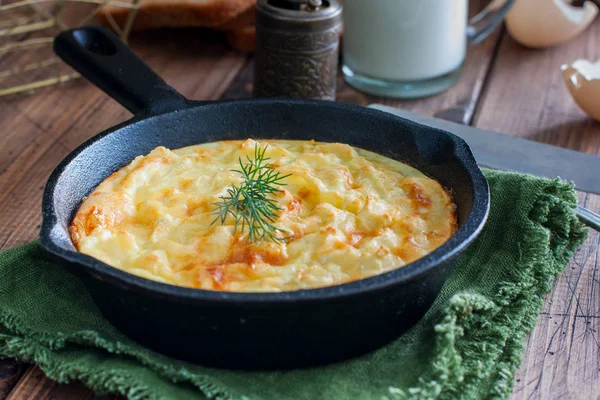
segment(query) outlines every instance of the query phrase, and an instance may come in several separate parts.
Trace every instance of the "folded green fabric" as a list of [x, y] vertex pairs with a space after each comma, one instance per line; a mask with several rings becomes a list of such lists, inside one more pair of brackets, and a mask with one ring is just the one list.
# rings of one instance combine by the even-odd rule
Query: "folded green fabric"
[[505, 172], [485, 171], [491, 187], [492, 207], [488, 224], [480, 237], [461, 258], [432, 308], [416, 326], [391, 344], [371, 354], [339, 364], [297, 371], [248, 373], [207, 368], [173, 360], [150, 351], [129, 340], [104, 320], [80, 281], [47, 259], [36, 242], [0, 254], [0, 356], [34, 362], [51, 378], [61, 382], [80, 381], [98, 393], [117, 392], [135, 399], [237, 399], [244, 400], [297, 399], [314, 400], [361, 399], [394, 400], [398, 399], [505, 398], [511, 393], [514, 372], [519, 366], [524, 348], [524, 339], [533, 327], [543, 303], [543, 295], [550, 290], [554, 279], [565, 267], [573, 253], [585, 239], [587, 233], [572, 211], [577, 198], [571, 184]]

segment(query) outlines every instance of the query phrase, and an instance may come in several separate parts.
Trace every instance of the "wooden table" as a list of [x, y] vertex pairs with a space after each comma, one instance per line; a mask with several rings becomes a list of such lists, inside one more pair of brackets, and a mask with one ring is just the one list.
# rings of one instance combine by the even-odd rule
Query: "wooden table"
[[[600, 19], [584, 33], [569, 43], [548, 50], [530, 50], [517, 45], [502, 29], [470, 51], [463, 78], [457, 86], [438, 96], [415, 101], [401, 101], [367, 96], [345, 85], [341, 77], [338, 82], [338, 101], [365, 105], [377, 102], [513, 135], [600, 155], [600, 124], [589, 119], [569, 97], [560, 75], [560, 64], [580, 58], [600, 59]], [[0, 99], [0, 251], [36, 239], [41, 222], [40, 207], [42, 190], [48, 176], [57, 163], [80, 143], [98, 132], [130, 117], [129, 113], [92, 85], [80, 79], [57, 88], [40, 90], [34, 95]], [[591, 232], [590, 237], [555, 284], [533, 332], [527, 340], [525, 357], [515, 380], [513, 399], [600, 399], [600, 257], [598, 232]], [[156, 33], [132, 40], [132, 46], [165, 80], [190, 98], [206, 100], [249, 96], [252, 83], [252, 58], [229, 49], [220, 36], [196, 31]], [[87, 399], [95, 398], [91, 392], [76, 383], [69, 385], [58, 384], [48, 379], [38, 368], [8, 360], [0, 361], [0, 399], [47, 399], [54, 398]], [[600, 213], [600, 196], [580, 193], [580, 204]], [[1, 70], [12, 60], [0, 60]], [[486, 1], [472, 1], [474, 9]]]

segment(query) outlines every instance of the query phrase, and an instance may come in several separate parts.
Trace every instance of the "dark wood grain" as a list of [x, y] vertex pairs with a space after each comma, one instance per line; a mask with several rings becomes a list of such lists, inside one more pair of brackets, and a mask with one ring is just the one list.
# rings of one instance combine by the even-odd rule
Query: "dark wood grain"
[[[571, 100], [562, 82], [559, 65], [577, 58], [600, 59], [600, 26], [596, 23], [571, 43], [547, 50], [531, 50], [522, 48], [500, 31], [470, 51], [463, 78], [455, 87], [439, 95], [415, 101], [393, 100], [364, 95], [347, 86], [340, 76], [338, 82], [338, 101], [365, 105], [377, 102], [531, 139], [541, 141], [600, 155], [600, 125], [586, 117]], [[50, 90], [43, 90], [34, 95], [0, 100], [0, 249], [11, 247], [35, 238], [39, 227], [41, 190], [49, 173], [59, 160], [80, 143], [103, 129], [127, 118], [131, 115], [94, 87], [81, 80]], [[528, 340], [522, 366], [516, 378], [513, 399], [552, 399], [575, 398], [598, 399], [599, 387], [600, 346], [598, 336], [600, 325], [600, 237], [593, 233], [549, 294], [539, 321]], [[193, 31], [161, 32], [133, 39], [133, 45], [140, 55], [170, 83], [187, 96], [197, 99], [207, 99], [248, 97], [252, 90], [252, 62], [222, 45], [220, 37], [206, 32]], [[79, 384], [58, 384], [46, 378], [40, 370], [8, 360], [0, 362], [0, 399], [84, 399], [99, 398]], [[600, 196], [581, 193], [579, 202], [600, 213]], [[486, 1], [472, 1], [472, 12], [481, 7]]]
[[[341, 72], [338, 74], [336, 100], [340, 102], [364, 105], [379, 103], [401, 108], [416, 112], [435, 116], [461, 123], [469, 124], [472, 119], [482, 90], [499, 44], [502, 30], [498, 30], [481, 43], [472, 47], [468, 51], [468, 56], [464, 67], [462, 79], [451, 89], [438, 95], [416, 100], [402, 100], [373, 96], [361, 93], [345, 83]], [[253, 64], [250, 60], [242, 71], [236, 78], [225, 94], [224, 98], [246, 98], [252, 96]], [[470, 15], [474, 15], [490, 2], [483, 0], [470, 1]]]
[[5, 400], [38, 399], [62, 399], [66, 398], [74, 400], [87, 400], [91, 399], [100, 400], [111, 400], [119, 398], [114, 395], [97, 396], [84, 386], [76, 382], [69, 385], [60, 384], [47, 378], [41, 370], [35, 367], [30, 367], [23, 377], [8, 396]]
[[17, 362], [13, 360], [0, 360], [0, 399], [4, 399], [13, 389], [25, 371], [26, 370], [26, 366]]
[[[79, 80], [57, 88], [40, 90], [34, 96], [18, 96], [0, 99], [0, 184], [0, 250], [28, 242], [37, 236], [41, 220], [41, 193], [49, 174], [62, 158], [85, 140], [103, 130], [130, 117], [130, 113], [89, 83]], [[170, 84], [190, 99], [211, 100], [220, 98], [244, 64], [246, 57], [226, 47], [219, 36], [203, 31], [179, 31], [175, 32], [156, 32], [141, 38], [133, 38], [132, 45], [138, 54]], [[81, 399], [93, 398], [93, 394], [81, 385], [62, 385], [47, 379], [37, 367], [26, 367], [11, 360], [0, 361], [0, 399], [5, 399], [10, 392], [9, 399], [41, 399], [58, 398]]]
[[[0, 110], [0, 121], [6, 121], [5, 135], [0, 137], [0, 196], [0, 203], [5, 205], [0, 211], [0, 249], [11, 247], [28, 241], [36, 236], [40, 224], [39, 205], [42, 188], [49, 172], [73, 148], [94, 134], [127, 118], [131, 115], [94, 87], [80, 80], [66, 85], [59, 89], [42, 91], [31, 97], [18, 97], [3, 101]], [[246, 62], [246, 67], [238, 74], [245, 61], [239, 54], [228, 51], [218, 44], [206, 39], [178, 42], [166, 33], [156, 33], [140, 42], [133, 41], [133, 46], [141, 57], [173, 86], [189, 97], [199, 99], [217, 99], [229, 85], [230, 87], [224, 97], [247, 97], [251, 94], [252, 62]], [[421, 112], [447, 110], [445, 114], [460, 122], [470, 120], [500, 35], [496, 35], [472, 50], [465, 71], [465, 78], [453, 89], [439, 96], [414, 102], [389, 102], [384, 99], [368, 98], [344, 85], [343, 78], [339, 80], [339, 97], [341, 101], [366, 104], [375, 100], [389, 104], [402, 105]], [[31, 367], [22, 379], [20, 389], [12, 393], [21, 396], [35, 392], [35, 398], [43, 399], [55, 396], [74, 398], [81, 395], [81, 387], [58, 385], [42, 377], [37, 368]], [[231, 81], [237, 74], [234, 83], [230, 85]]]
[[[579, 58], [600, 59], [600, 24], [597, 20], [586, 32], [564, 45], [542, 50], [533, 50], [522, 47], [507, 36], [503, 37], [498, 53], [476, 112], [473, 125], [529, 139], [565, 147], [592, 154], [600, 154], [600, 123], [592, 120], [580, 110], [571, 98], [562, 80], [560, 65]], [[562, 275], [555, 283], [552, 293], [547, 296], [545, 306], [537, 325], [529, 338], [522, 366], [516, 378], [512, 399], [598, 399], [600, 394], [600, 239], [598, 233], [592, 231], [588, 240]], [[600, 196], [580, 193], [580, 204], [600, 214]]]
[[[496, 51], [500, 36], [500, 30], [485, 41], [471, 48], [465, 65], [462, 79], [451, 89], [438, 95], [418, 100], [401, 100], [367, 95], [357, 91], [345, 83], [341, 72], [338, 74], [336, 100], [340, 102], [364, 105], [375, 103], [384, 104], [405, 109], [424, 114], [433, 115], [459, 123], [470, 124], [489, 69]], [[225, 98], [247, 98], [252, 96], [253, 68], [253, 63], [251, 59], [238, 76], [224, 95]]]
[[[1, 100], [0, 119], [3, 123], [3, 133], [0, 137], [0, 193], [0, 250], [26, 242], [34, 238], [40, 223], [40, 206], [41, 192], [49, 174], [62, 158], [85, 140], [103, 130], [130, 117], [130, 113], [89, 83], [80, 80], [52, 90], [43, 90], [35, 96]], [[244, 56], [226, 48], [217, 38], [190, 39], [191, 35], [179, 31], [177, 35], [157, 34], [133, 42], [133, 46], [147, 63], [184, 95], [190, 98], [207, 100], [219, 98], [246, 61]]]
[[[516, 377], [512, 400], [531, 399], [598, 399], [600, 380], [599, 372], [600, 346], [600, 235], [592, 231], [589, 238], [564, 272], [555, 283], [552, 291], [546, 298], [545, 305], [537, 324], [527, 342], [527, 347], [522, 365]], [[600, 196], [580, 193], [580, 203], [593, 210], [600, 213]]]
[[568, 43], [548, 49], [534, 50], [522, 47], [507, 35], [503, 37], [501, 45], [476, 115], [476, 126], [492, 129], [529, 139], [541, 141], [597, 155], [600, 148], [600, 124], [587, 116], [571, 98], [563, 81], [560, 69], [562, 64], [570, 63], [579, 58], [594, 60], [600, 58], [600, 21], [596, 21], [588, 30]]

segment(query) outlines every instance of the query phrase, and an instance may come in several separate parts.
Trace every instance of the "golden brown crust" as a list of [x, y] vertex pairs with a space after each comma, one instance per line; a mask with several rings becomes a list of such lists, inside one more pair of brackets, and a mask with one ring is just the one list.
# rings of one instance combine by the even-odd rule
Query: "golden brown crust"
[[[133, 30], [143, 30], [168, 27], [206, 27], [215, 28], [223, 26], [231, 21], [235, 21], [239, 16], [241, 22], [252, 21], [252, 13], [245, 15], [254, 5], [256, 0], [176, 0], [172, 1], [162, 0], [142, 0], [133, 25]], [[108, 18], [112, 17], [119, 26], [123, 26], [131, 9], [123, 7], [108, 5], [101, 8], [98, 12], [98, 17], [103, 24], [111, 26]]]
[[226, 37], [229, 44], [235, 49], [244, 52], [248, 52], [250, 53], [255, 52], [255, 40], [256, 30], [255, 26], [248, 26], [238, 29], [230, 30], [226, 32]]
[[254, 28], [256, 20], [256, 9], [255, 4], [234, 18], [219, 26], [214, 29], [224, 31], [235, 30], [250, 27]]
[[[444, 243], [456, 230], [455, 207], [449, 194], [440, 184], [409, 166], [373, 153], [338, 143], [275, 140], [261, 143], [249, 139], [244, 141], [228, 141], [192, 146], [171, 151], [161, 146], [145, 156], [140, 156], [102, 182], [83, 202], [70, 227], [71, 237], [78, 250], [116, 267], [145, 278], [187, 287], [231, 291], [276, 291], [327, 286], [372, 276], [407, 264], [427, 254]], [[255, 148], [268, 147], [271, 166], [288, 175], [282, 191], [273, 198], [280, 210], [275, 224], [289, 236], [285, 242], [247, 241], [247, 234], [235, 228], [235, 219], [228, 217], [220, 224], [214, 224], [214, 205], [227, 190], [240, 179], [235, 170], [241, 157], [252, 155]]]

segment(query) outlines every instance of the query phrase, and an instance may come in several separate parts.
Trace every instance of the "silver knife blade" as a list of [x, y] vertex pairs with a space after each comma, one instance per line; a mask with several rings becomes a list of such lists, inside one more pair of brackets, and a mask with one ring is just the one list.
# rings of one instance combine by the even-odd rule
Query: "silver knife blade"
[[368, 106], [415, 122], [448, 131], [460, 137], [469, 144], [479, 165], [495, 169], [507, 170], [551, 178], [559, 177], [574, 182], [577, 188], [582, 191], [600, 194], [600, 157], [572, 150], [515, 137], [508, 135], [472, 127], [379, 104], [373, 104]]

